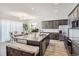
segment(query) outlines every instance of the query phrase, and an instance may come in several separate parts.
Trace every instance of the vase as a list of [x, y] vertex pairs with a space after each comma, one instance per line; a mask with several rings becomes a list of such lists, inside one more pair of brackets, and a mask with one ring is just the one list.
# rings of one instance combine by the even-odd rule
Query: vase
[[37, 34], [35, 31], [33, 34], [34, 38], [36, 38]]

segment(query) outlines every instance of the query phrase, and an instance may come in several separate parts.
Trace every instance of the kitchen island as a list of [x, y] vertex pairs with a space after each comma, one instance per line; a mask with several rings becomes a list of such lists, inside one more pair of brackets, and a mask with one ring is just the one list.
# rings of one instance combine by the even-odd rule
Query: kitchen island
[[39, 34], [36, 34], [36, 37], [35, 34], [23, 35], [25, 36], [19, 36], [14, 38], [17, 43], [19, 40], [24, 40], [28, 43], [25, 44], [33, 46], [38, 46], [39, 48], [39, 54], [37, 54], [41, 56], [44, 55], [45, 51], [46, 51], [47, 47], [49, 44], [50, 39], [49, 38], [49, 33], [43, 33]]

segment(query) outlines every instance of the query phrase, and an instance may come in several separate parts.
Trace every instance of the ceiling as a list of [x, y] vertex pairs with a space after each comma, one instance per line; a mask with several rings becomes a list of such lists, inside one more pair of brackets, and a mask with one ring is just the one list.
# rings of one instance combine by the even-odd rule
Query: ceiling
[[68, 18], [68, 15], [71, 11], [77, 4], [75, 3], [0, 3], [0, 18], [5, 19], [3, 18], [12, 19], [16, 20], [14, 19], [19, 20], [56, 20], [61, 19]]

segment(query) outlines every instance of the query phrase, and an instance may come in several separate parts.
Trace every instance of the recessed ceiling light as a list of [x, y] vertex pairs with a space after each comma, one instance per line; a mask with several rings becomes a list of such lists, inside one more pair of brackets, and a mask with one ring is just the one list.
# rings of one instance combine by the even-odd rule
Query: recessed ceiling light
[[54, 3], [54, 5], [58, 5], [58, 3]]
[[34, 10], [34, 8], [30, 8], [33, 10]]

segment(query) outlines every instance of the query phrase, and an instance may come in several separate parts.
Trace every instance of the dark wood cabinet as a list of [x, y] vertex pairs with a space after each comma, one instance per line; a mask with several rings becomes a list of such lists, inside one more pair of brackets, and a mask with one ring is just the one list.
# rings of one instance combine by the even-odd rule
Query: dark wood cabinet
[[59, 25], [67, 25], [68, 24], [68, 20], [59, 20]]
[[75, 28], [72, 26], [72, 23], [78, 20], [79, 20], [79, 3], [71, 12], [68, 16], [69, 20], [70, 21], [68, 21], [71, 28]]
[[62, 19], [64, 20], [57, 20], [47, 21], [43, 21], [42, 24], [42, 28], [45, 29], [58, 29], [59, 27], [59, 25], [67, 25], [68, 24], [68, 20], [66, 19]]
[[77, 19], [78, 15], [77, 13], [78, 13], [77, 9], [79, 8], [76, 8], [73, 12], [73, 21]]
[[79, 56], [79, 47], [73, 43], [72, 44], [72, 55], [75, 56]]
[[68, 54], [69, 55], [73, 54], [72, 53], [72, 44], [71, 40], [67, 37], [65, 35], [64, 40], [64, 44]]
[[55, 39], [55, 34], [54, 33], [50, 33], [50, 39]]
[[68, 23], [69, 21], [68, 25], [69, 23], [70, 28], [72, 28], [72, 24], [73, 18], [73, 14], [69, 15], [68, 19], [69, 17]]
[[59, 40], [59, 33], [50, 33], [50, 39], [57, 40]]
[[77, 8], [77, 13], [79, 19], [79, 5]]
[[27, 45], [38, 46], [39, 48], [39, 54], [37, 55], [42, 56], [43, 56], [49, 44], [50, 38], [49, 40], [49, 35], [51, 34], [48, 35], [40, 41], [41, 42], [35, 41], [27, 40]]
[[74, 41], [69, 39], [70, 38], [66, 37], [64, 39], [64, 44], [67, 51], [68, 55], [73, 56], [79, 56], [79, 47], [77, 46], [77, 42], [74, 43]]
[[42, 54], [44, 54], [46, 50], [46, 40], [45, 40], [40, 44], [42, 44], [41, 46], [42, 48], [41, 47]]

